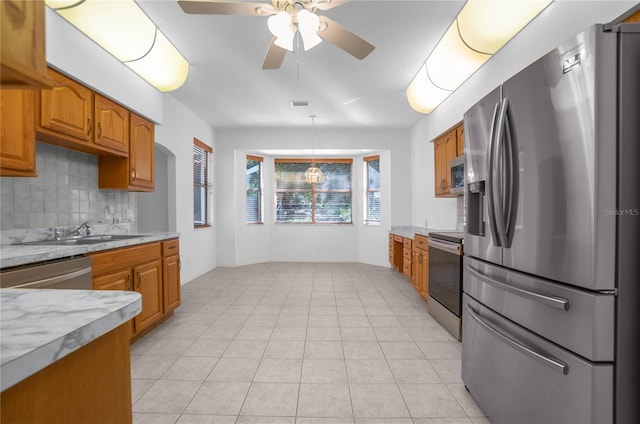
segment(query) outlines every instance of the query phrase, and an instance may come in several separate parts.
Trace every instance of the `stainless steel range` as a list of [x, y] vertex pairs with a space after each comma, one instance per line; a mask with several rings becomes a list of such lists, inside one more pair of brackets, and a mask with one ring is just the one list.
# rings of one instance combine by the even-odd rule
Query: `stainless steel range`
[[461, 323], [463, 244], [464, 234], [459, 232], [430, 232], [429, 237], [429, 282], [428, 289], [429, 293], [428, 306], [429, 313], [460, 341], [461, 337]]

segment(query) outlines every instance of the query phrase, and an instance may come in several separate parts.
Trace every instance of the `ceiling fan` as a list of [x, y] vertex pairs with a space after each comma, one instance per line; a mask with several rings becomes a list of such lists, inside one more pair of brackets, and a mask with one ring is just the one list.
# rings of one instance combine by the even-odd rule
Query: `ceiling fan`
[[239, 15], [252, 16], [269, 16], [268, 27], [273, 35], [261, 69], [279, 69], [287, 51], [293, 51], [293, 42], [297, 32], [303, 40], [304, 49], [308, 50], [318, 44], [323, 40], [330, 42], [353, 56], [361, 60], [374, 50], [374, 46], [328, 17], [315, 15], [318, 10], [324, 11], [344, 4], [347, 0], [273, 0], [269, 3], [215, 0], [177, 0], [184, 13], [193, 14]]

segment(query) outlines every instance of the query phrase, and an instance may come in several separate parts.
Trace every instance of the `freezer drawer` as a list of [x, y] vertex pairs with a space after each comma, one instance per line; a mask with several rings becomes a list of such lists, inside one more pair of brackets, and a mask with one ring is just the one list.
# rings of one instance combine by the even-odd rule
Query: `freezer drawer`
[[463, 305], [463, 322], [462, 379], [476, 401], [494, 424], [511, 424], [526, 423], [530, 424], [587, 423], [613, 423], [613, 364], [592, 364], [510, 322], [464, 294]]
[[615, 296], [611, 294], [600, 294], [577, 289], [520, 273], [470, 258], [464, 257], [464, 292], [491, 309], [537, 334], [587, 359], [594, 361], [614, 361], [615, 312]]

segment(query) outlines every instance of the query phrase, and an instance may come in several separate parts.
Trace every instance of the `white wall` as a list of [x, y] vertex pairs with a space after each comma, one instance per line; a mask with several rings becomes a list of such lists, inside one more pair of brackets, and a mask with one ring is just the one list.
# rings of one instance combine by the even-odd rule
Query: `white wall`
[[[315, 129], [316, 157], [327, 157], [330, 150], [333, 157], [350, 157], [354, 159], [353, 176], [353, 225], [274, 225], [273, 177], [274, 173], [273, 158], [290, 155], [309, 157], [310, 133], [306, 128], [272, 129], [223, 129], [217, 131], [217, 148], [214, 154], [216, 158], [218, 247], [218, 265], [230, 266], [269, 261], [357, 261], [384, 266], [387, 262], [387, 231], [391, 225], [400, 225], [410, 222], [411, 182], [409, 148], [409, 132], [404, 130]], [[381, 158], [382, 188], [382, 226], [365, 226], [362, 222], [362, 203], [363, 191], [362, 156], [379, 152]], [[247, 154], [258, 154], [265, 157], [263, 168], [265, 224], [245, 224], [245, 181], [244, 176]]]
[[[213, 128], [169, 94], [161, 93], [85, 36], [50, 9], [46, 7], [46, 29], [47, 63], [138, 113], [159, 124], [155, 128], [155, 141], [170, 151], [166, 165], [162, 162], [158, 172], [167, 174], [158, 177], [167, 180], [167, 198], [171, 201], [175, 198], [175, 208], [170, 207], [166, 214], [170, 229], [180, 233], [180, 249], [182, 265], [181, 276], [183, 284], [216, 267], [216, 226], [194, 231], [193, 224], [192, 155], [194, 137], [215, 148], [215, 133]], [[146, 218], [141, 215], [137, 218], [140, 222]]]
[[[556, 0], [544, 11], [485, 64], [433, 112], [422, 119], [411, 131], [412, 176], [414, 181], [425, 181], [428, 187], [414, 186], [412, 211], [413, 225], [424, 225], [427, 219], [430, 228], [455, 228], [456, 206], [455, 199], [435, 199], [434, 194], [433, 148], [431, 140], [461, 120], [465, 111], [493, 89], [525, 67], [561, 43], [593, 24], [609, 22], [634, 6], [638, 2], [613, 0], [601, 1], [578, 1]], [[430, 164], [425, 168], [424, 163]]]
[[[214, 217], [214, 223], [210, 228], [193, 229], [193, 139], [196, 138], [214, 149], [214, 169], [217, 168], [215, 131], [211, 126], [170, 95], [166, 94], [164, 98], [164, 112], [163, 125], [156, 125], [155, 136], [155, 141], [169, 150], [175, 157], [175, 185], [169, 184], [168, 191], [168, 199], [175, 199], [176, 209], [175, 213], [176, 231], [180, 233], [180, 247], [181, 261], [183, 265], [181, 274], [182, 282], [187, 282], [200, 275], [216, 267], [216, 235], [217, 223]], [[212, 206], [215, 210], [217, 198], [214, 193]], [[172, 181], [171, 174], [168, 181]]]

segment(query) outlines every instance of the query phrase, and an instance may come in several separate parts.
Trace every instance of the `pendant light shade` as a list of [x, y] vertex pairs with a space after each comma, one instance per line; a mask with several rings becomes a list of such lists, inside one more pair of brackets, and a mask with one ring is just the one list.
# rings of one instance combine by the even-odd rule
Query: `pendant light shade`
[[310, 117], [312, 121], [312, 162], [310, 167], [305, 171], [304, 176], [305, 181], [310, 184], [323, 183], [326, 179], [326, 177], [322, 171], [316, 166], [315, 161], [314, 139], [315, 133], [314, 135], [315, 119], [318, 116], [312, 115]]

